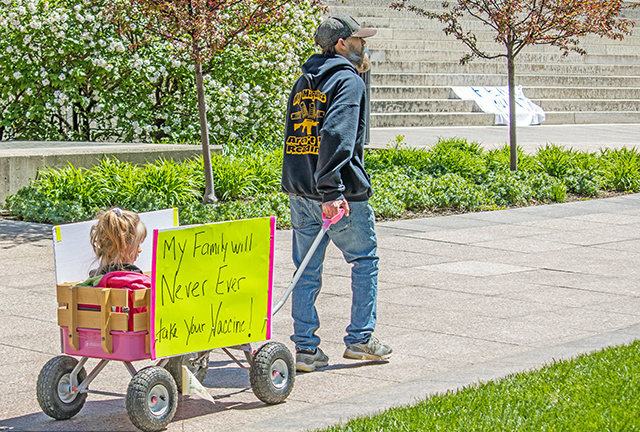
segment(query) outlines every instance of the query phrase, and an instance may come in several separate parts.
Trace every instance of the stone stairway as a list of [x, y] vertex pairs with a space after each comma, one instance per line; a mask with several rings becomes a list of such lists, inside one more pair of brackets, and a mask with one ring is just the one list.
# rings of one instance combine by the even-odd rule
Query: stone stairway
[[[481, 112], [475, 102], [458, 100], [450, 86], [507, 86], [506, 59], [476, 59], [466, 65], [459, 65], [459, 59], [469, 51], [462, 43], [442, 32], [440, 23], [419, 17], [413, 13], [388, 9], [392, 0], [328, 0], [330, 14], [345, 14], [353, 16], [361, 25], [378, 29], [377, 36], [367, 41], [372, 54], [371, 99], [371, 127], [447, 126], [478, 126], [494, 124], [494, 115]], [[516, 57], [516, 85], [522, 85], [525, 95], [546, 111], [546, 124], [640, 123], [640, 9], [625, 11], [624, 17], [639, 22], [633, 34], [620, 42], [591, 36], [583, 39], [581, 45], [589, 53], [583, 56], [572, 54], [564, 58], [557, 48], [545, 45], [527, 47]], [[493, 52], [503, 52], [500, 46], [492, 42], [494, 33], [484, 29], [479, 22], [471, 22], [482, 47]], [[440, 1], [422, 0], [421, 5], [432, 10], [441, 10]]]

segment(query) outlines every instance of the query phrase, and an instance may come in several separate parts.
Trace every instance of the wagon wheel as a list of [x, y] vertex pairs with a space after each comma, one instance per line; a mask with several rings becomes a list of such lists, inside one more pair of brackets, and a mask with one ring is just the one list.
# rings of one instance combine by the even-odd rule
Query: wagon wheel
[[284, 401], [292, 391], [295, 378], [295, 370], [293, 358], [290, 352], [282, 343], [270, 342], [261, 347], [254, 356], [252, 366], [250, 370], [250, 380], [253, 392], [260, 400], [268, 404], [276, 404]]
[[[38, 377], [37, 384], [37, 399], [44, 413], [53, 418], [59, 420], [69, 419], [77, 414], [82, 408], [85, 402], [87, 395], [86, 393], [77, 393], [72, 390], [71, 373], [78, 363], [75, 358], [67, 356], [56, 356], [44, 365]], [[83, 366], [77, 376], [79, 384], [86, 378], [86, 372]]]
[[165, 365], [165, 369], [172, 375], [176, 383], [179, 393], [181, 393], [182, 387], [182, 365], [187, 366], [190, 371], [195, 375], [197, 379], [201, 382], [205, 379], [209, 365], [209, 355], [210, 351], [203, 351], [170, 358], [168, 363]]
[[126, 394], [126, 409], [131, 422], [139, 429], [145, 432], [153, 432], [163, 430], [174, 416], [177, 408], [178, 400], [178, 393], [175, 381], [169, 372], [160, 366], [150, 366], [139, 371], [131, 380]]

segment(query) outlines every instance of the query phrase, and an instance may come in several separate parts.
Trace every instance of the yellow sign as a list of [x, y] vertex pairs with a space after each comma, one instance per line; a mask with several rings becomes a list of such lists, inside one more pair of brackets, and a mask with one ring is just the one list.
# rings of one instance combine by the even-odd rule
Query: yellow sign
[[154, 230], [151, 315], [152, 333], [152, 359], [270, 339], [271, 326], [271, 292], [273, 276], [273, 258], [275, 227], [275, 218], [268, 217], [160, 230]]

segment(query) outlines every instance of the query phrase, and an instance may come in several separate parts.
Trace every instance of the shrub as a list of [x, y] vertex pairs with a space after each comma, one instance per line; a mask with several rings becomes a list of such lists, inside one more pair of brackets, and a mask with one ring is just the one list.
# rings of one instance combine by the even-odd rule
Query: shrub
[[496, 205], [500, 206], [515, 205], [523, 205], [528, 203], [531, 199], [534, 193], [531, 185], [527, 182], [522, 180], [521, 175], [517, 172], [505, 171], [489, 174], [483, 184], [493, 199]]
[[[510, 148], [508, 144], [502, 147], [485, 152], [484, 157], [488, 173], [489, 172], [506, 171], [510, 170]], [[535, 159], [531, 156], [525, 154], [522, 148], [518, 146], [516, 151], [517, 155], [517, 160], [518, 170], [527, 172], [533, 170], [536, 165]]]
[[598, 195], [604, 186], [605, 180], [597, 171], [590, 171], [582, 169], [576, 169], [568, 172], [564, 179], [568, 192], [573, 193], [578, 195], [594, 197]]
[[524, 180], [529, 184], [533, 193], [532, 198], [539, 201], [564, 202], [566, 197], [567, 189], [563, 181], [544, 173], [537, 173], [529, 176], [525, 176]]
[[551, 144], [547, 144], [545, 147], [538, 149], [535, 159], [542, 171], [556, 178], [561, 178], [565, 176], [573, 166], [571, 151], [567, 151], [563, 147]]
[[[271, 149], [269, 143], [258, 140], [247, 144], [236, 141], [225, 147], [224, 153], [214, 155], [216, 193], [221, 200], [217, 205], [203, 205], [200, 200], [204, 186], [201, 156], [179, 163], [165, 160], [139, 166], [109, 158], [102, 161], [91, 171], [70, 166], [60, 169], [42, 171], [31, 185], [8, 197], [6, 205], [18, 218], [40, 222], [59, 223], [90, 219], [99, 209], [116, 205], [136, 211], [146, 211], [176, 206], [180, 209], [182, 223], [192, 224], [234, 219], [277, 215], [279, 227], [289, 226], [288, 196], [279, 193], [282, 157], [282, 148]], [[504, 148], [482, 153], [476, 145], [457, 140], [442, 141], [432, 150], [409, 149], [402, 146], [399, 139], [396, 148], [368, 151], [367, 162], [375, 160], [371, 172], [374, 194], [370, 202], [376, 215], [381, 218], [399, 217], [407, 210], [455, 209], [469, 211], [485, 208], [528, 205], [538, 202], [564, 202], [567, 192], [596, 197], [603, 186], [619, 190], [637, 190], [640, 186], [640, 157], [635, 149], [606, 150], [598, 154], [584, 153], [548, 146], [540, 152], [542, 161], [526, 155], [520, 156], [526, 169], [510, 172]], [[461, 171], [435, 175], [427, 172], [434, 167], [446, 171]]]
[[435, 179], [431, 185], [430, 196], [431, 194], [433, 202], [432, 207], [447, 208], [451, 208], [472, 211], [490, 203], [486, 193], [481, 186], [472, 183], [458, 174], [453, 174], [449, 173]]
[[179, 207], [180, 223], [183, 225], [241, 219], [259, 217], [276, 216], [277, 220], [277, 226], [280, 228], [290, 227], [289, 197], [282, 193], [275, 193], [273, 194], [261, 194], [250, 200], [242, 200], [223, 202], [216, 205], [206, 205], [199, 202], [193, 202]]
[[606, 187], [618, 191], [638, 191], [640, 188], [640, 156], [635, 148], [632, 149], [622, 148], [617, 150], [603, 150], [602, 155], [606, 165]]
[[483, 158], [483, 152], [479, 144], [474, 142], [468, 143], [466, 139], [452, 138], [454, 139], [440, 139], [437, 144], [432, 147], [426, 152], [428, 157], [429, 164], [426, 168], [426, 172], [436, 177], [451, 173], [459, 175], [467, 179], [475, 180], [481, 177], [486, 171], [486, 165]]

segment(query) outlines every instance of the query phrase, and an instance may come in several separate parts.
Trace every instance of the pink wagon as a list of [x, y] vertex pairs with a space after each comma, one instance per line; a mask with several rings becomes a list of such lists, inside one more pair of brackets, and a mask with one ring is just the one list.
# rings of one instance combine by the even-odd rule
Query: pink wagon
[[[55, 419], [64, 420], [75, 416], [82, 408], [89, 393], [113, 395], [89, 388], [91, 383], [110, 361], [121, 361], [132, 376], [126, 395], [126, 406], [129, 418], [136, 427], [146, 432], [163, 430], [174, 416], [177, 406], [179, 389], [183, 380], [183, 366], [187, 367], [199, 381], [203, 381], [209, 366], [209, 351], [201, 351], [179, 356], [159, 359], [156, 364], [137, 371], [132, 362], [152, 359], [152, 322], [149, 312], [133, 313], [141, 308], [151, 311], [152, 289], [131, 290], [127, 289], [77, 286], [73, 283], [57, 283], [58, 319], [63, 354], [52, 359], [41, 370], [37, 384], [37, 398], [44, 413]], [[282, 403], [292, 391], [295, 378], [295, 364], [290, 352], [282, 343], [268, 342], [254, 353], [249, 343], [222, 348], [238, 366], [249, 370], [251, 387], [257, 398], [268, 404]], [[273, 315], [283, 306], [327, 230], [343, 216], [341, 211], [335, 218], [325, 220], [323, 226], [280, 301], [270, 309], [269, 317]], [[89, 357], [101, 360], [87, 376], [84, 366]], [[248, 367], [237, 359], [230, 350], [242, 351], [248, 363]], [[272, 240], [276, 220], [272, 219]]]

